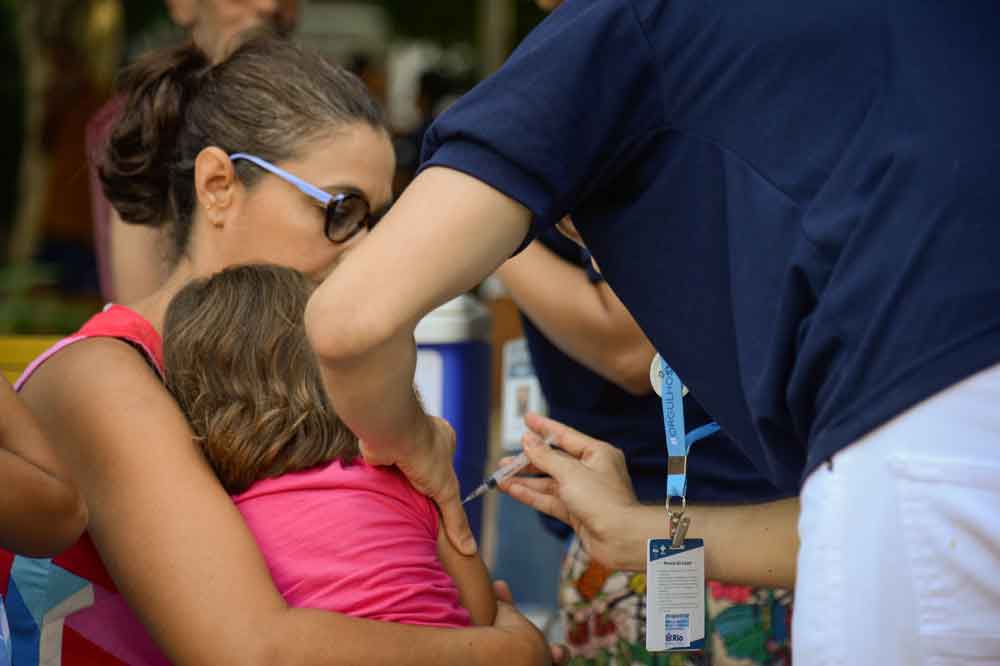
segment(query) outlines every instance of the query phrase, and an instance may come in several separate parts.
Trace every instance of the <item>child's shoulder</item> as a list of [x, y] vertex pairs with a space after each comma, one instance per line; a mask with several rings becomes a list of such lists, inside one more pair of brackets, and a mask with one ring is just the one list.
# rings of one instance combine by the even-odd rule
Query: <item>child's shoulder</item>
[[360, 456], [349, 463], [343, 464], [338, 461], [331, 464], [328, 468], [334, 473], [356, 478], [360, 481], [376, 484], [384, 491], [389, 491], [429, 504], [429, 498], [414, 487], [403, 473], [394, 465], [389, 466], [371, 465]]
[[432, 533], [436, 534], [438, 527], [438, 516], [436, 507], [431, 499], [412, 485], [406, 476], [395, 466], [374, 466], [366, 462], [360, 456], [346, 465], [336, 461], [327, 467], [331, 472], [353, 480], [357, 483], [363, 484], [383, 495], [391, 496], [418, 514], [427, 524]]
[[334, 461], [324, 465], [303, 471], [285, 473], [280, 476], [257, 481], [244, 493], [236, 497], [240, 499], [260, 494], [268, 494], [278, 491], [297, 490], [295, 491], [339, 489], [370, 490], [385, 495], [392, 495], [402, 500], [430, 505], [430, 500], [416, 489], [412, 485], [401, 471], [395, 466], [372, 466], [359, 457], [349, 462]]
[[233, 498], [240, 507], [247, 508], [257, 500], [282, 494], [314, 491], [323, 492], [334, 492], [353, 491], [355, 497], [382, 498], [378, 502], [379, 506], [394, 507], [393, 512], [402, 511], [424, 525], [431, 535], [436, 536], [438, 527], [437, 511], [432, 501], [414, 487], [400, 470], [394, 466], [372, 466], [359, 457], [348, 463], [337, 461], [305, 471], [289, 473], [256, 482], [245, 492]]

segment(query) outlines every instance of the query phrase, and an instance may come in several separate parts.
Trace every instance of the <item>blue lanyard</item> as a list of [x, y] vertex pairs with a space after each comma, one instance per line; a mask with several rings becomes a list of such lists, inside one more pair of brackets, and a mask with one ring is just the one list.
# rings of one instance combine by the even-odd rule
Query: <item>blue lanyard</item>
[[720, 427], [714, 422], [703, 425], [689, 432], [685, 431], [683, 404], [683, 388], [682, 383], [677, 375], [661, 356], [661, 397], [668, 456], [666, 491], [668, 501], [673, 497], [680, 497], [683, 501], [686, 496], [687, 457], [693, 444], [719, 431]]

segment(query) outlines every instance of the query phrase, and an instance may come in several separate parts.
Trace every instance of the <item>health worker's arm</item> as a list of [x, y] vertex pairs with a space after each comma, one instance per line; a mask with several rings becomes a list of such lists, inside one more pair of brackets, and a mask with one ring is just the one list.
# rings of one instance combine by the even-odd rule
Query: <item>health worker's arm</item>
[[[666, 507], [641, 505], [634, 495], [622, 452], [613, 446], [587, 436], [556, 421], [532, 414], [526, 417], [526, 423], [536, 434], [525, 435], [525, 451], [534, 465], [527, 472], [543, 472], [547, 477], [516, 477], [503, 483], [503, 489], [519, 501], [570, 524], [591, 556], [611, 569], [641, 570], [645, 568], [646, 541], [650, 538], [666, 538], [668, 534]], [[687, 506], [686, 513], [691, 519], [688, 537], [705, 539], [706, 545], [706, 575], [714, 579], [744, 585], [794, 587], [798, 547], [797, 525], [799, 510], [798, 498], [757, 504], [716, 506]], [[562, 451], [543, 446], [541, 438], [551, 436]]]
[[510, 292], [515, 303], [554, 345], [574, 360], [634, 395], [645, 395], [652, 391], [649, 379], [649, 367], [656, 351], [631, 315], [605, 281], [593, 283], [581, 267], [564, 260], [537, 240], [506, 262], [495, 272]]
[[528, 231], [530, 216], [528, 209], [479, 180], [448, 168], [432, 167], [420, 173], [368, 238], [349, 254], [314, 293], [306, 310], [306, 330], [320, 361], [333, 407], [362, 442], [363, 457], [373, 464], [396, 464], [417, 489], [436, 500], [448, 536], [460, 551], [470, 555], [476, 548], [460, 503], [458, 483], [452, 465], [454, 433], [446, 422], [425, 415], [413, 390], [416, 355], [413, 332], [419, 319], [441, 304], [475, 286], [516, 250]]

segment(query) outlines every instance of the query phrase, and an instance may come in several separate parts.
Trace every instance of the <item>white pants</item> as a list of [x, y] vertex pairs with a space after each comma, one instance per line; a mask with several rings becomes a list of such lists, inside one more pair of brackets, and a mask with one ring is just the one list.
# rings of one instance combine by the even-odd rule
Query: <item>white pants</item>
[[1000, 664], [1000, 365], [995, 365], [927, 399], [833, 456], [832, 465], [823, 465], [809, 476], [801, 492], [800, 543], [793, 623], [793, 665], [798, 666], [873, 664], [881, 666], [916, 665]]

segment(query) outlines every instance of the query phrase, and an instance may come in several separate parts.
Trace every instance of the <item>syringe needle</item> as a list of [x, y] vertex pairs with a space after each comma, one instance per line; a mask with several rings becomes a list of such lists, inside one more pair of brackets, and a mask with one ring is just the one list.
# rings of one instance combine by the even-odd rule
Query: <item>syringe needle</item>
[[[496, 488], [498, 484], [510, 477], [515, 475], [530, 465], [530, 460], [526, 454], [523, 452], [513, 458], [508, 464], [501, 467], [483, 482], [462, 501], [462, 505], [483, 495], [489, 490]], [[543, 442], [550, 447], [554, 447], [554, 438], [550, 435]]]

